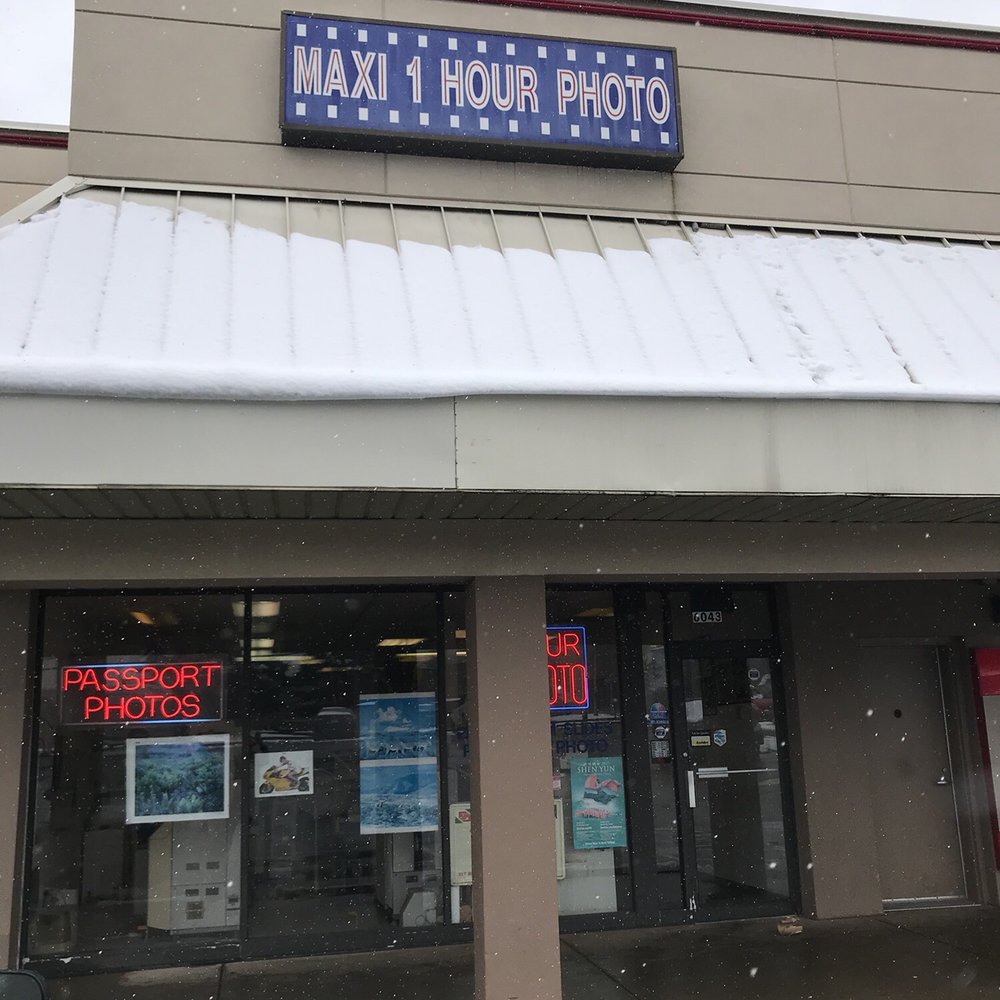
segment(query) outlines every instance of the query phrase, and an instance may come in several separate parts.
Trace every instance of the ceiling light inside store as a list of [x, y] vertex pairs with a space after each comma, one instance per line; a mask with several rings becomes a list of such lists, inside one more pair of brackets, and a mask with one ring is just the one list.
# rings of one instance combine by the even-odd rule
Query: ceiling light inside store
[[610, 618], [614, 617], [614, 609], [609, 607], [594, 607], [581, 612], [575, 617], [582, 618]]
[[[277, 617], [280, 613], [280, 600], [254, 600], [251, 606], [251, 613], [254, 618], [260, 618]], [[233, 615], [237, 618], [242, 618], [244, 614], [244, 602], [240, 600], [232, 602]]]
[[417, 651], [413, 652], [403, 652], [395, 654], [398, 660], [422, 660], [433, 659], [437, 657], [436, 651]]
[[254, 649], [272, 649], [275, 644], [275, 639], [272, 637], [262, 637], [260, 638], [253, 638], [251, 641], [251, 647]]
[[142, 625], [151, 626], [155, 626], [155, 622], [151, 615], [143, 611], [131, 611], [129, 613], [134, 620]]
[[420, 645], [425, 642], [425, 638], [385, 638], [379, 641], [378, 647], [408, 647]]
[[284, 653], [262, 652], [252, 650], [250, 657], [253, 662], [280, 662], [298, 665], [306, 665], [322, 663], [323, 661], [319, 658], [304, 654]]
[[462, 640], [466, 639], [466, 631], [463, 627], [463, 629], [457, 629], [455, 632], [455, 638], [458, 640]]

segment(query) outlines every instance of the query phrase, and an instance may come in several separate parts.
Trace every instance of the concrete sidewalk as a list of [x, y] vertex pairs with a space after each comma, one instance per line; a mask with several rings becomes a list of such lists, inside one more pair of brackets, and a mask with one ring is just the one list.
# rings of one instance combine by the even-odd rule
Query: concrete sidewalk
[[[563, 938], [563, 1000], [787, 1000], [939, 1000], [1000, 995], [1000, 909], [968, 907], [961, 908], [897, 912], [878, 917], [804, 923], [801, 936], [779, 937], [774, 920], [573, 935]], [[403, 952], [300, 958], [72, 978], [51, 983], [54, 1000], [316, 1000], [333, 995], [358, 1000], [471, 1000], [473, 993], [472, 947], [464, 945]]]

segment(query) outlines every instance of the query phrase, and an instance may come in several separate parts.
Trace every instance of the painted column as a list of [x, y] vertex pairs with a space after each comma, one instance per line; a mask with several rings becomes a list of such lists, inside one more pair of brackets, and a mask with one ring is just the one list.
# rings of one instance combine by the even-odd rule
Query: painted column
[[477, 1000], [555, 1000], [561, 993], [548, 691], [544, 649], [545, 605], [544, 583], [541, 577], [476, 578], [469, 587], [470, 744], [472, 769], [475, 979]]
[[27, 684], [30, 601], [28, 593], [0, 591], [0, 773], [7, 784], [5, 797], [9, 807], [0, 811], [0, 948], [5, 948], [4, 955], [12, 959], [17, 936], [16, 920], [20, 912], [19, 899], [15, 894], [20, 892], [20, 880], [16, 879], [18, 860], [18, 809], [12, 804], [20, 802], [23, 809], [27, 789], [20, 788], [24, 727], [24, 707]]

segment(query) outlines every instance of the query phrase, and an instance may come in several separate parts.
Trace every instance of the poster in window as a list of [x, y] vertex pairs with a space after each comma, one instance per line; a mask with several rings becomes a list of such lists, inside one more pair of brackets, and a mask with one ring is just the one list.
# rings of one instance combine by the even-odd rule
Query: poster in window
[[226, 819], [229, 815], [229, 767], [230, 745], [228, 734], [203, 735], [126, 740], [126, 823], [131, 824]]
[[627, 846], [625, 820], [623, 769], [621, 757], [606, 757], [600, 758], [576, 757], [571, 760], [571, 790], [573, 817], [573, 845], [575, 849], [623, 848]]
[[359, 700], [359, 734], [360, 834], [436, 831], [439, 825], [438, 802], [437, 730], [436, 698], [432, 692], [405, 694], [363, 694]]
[[254, 775], [255, 797], [260, 798], [311, 795], [313, 782], [313, 750], [289, 750], [280, 752], [255, 753], [254, 758]]

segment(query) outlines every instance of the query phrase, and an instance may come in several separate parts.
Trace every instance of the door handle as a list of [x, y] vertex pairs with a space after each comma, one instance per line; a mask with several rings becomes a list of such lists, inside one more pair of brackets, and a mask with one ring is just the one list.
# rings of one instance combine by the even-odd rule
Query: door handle
[[689, 805], [692, 809], [696, 808], [696, 797], [695, 774], [693, 770], [689, 769], [687, 773], [688, 785], [688, 791]]
[[939, 786], [947, 786], [951, 784], [950, 779], [946, 775], [942, 774], [937, 780], [935, 784]]
[[703, 780], [707, 779], [724, 778], [728, 777], [731, 773], [728, 767], [720, 766], [715, 767], [700, 767], [697, 771], [696, 776]]

